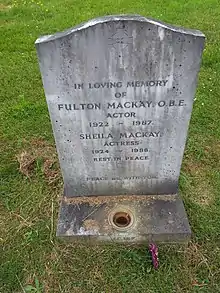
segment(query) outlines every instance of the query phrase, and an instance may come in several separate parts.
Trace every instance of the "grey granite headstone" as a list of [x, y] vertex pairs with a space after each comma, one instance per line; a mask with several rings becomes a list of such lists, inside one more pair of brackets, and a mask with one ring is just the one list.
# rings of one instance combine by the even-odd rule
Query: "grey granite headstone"
[[[118, 205], [117, 201], [125, 197], [123, 208], [133, 215], [132, 226], [125, 231], [118, 231], [115, 240], [132, 241], [129, 233], [143, 235], [143, 241], [158, 232], [153, 232], [156, 224], [160, 222], [159, 234], [170, 235], [169, 240], [179, 232], [174, 225], [179, 221], [178, 227], [184, 226], [184, 235], [191, 233], [182, 203], [178, 196], [178, 181], [191, 113], [205, 36], [200, 31], [175, 27], [161, 22], [136, 15], [120, 15], [97, 18], [61, 33], [40, 37], [36, 43], [41, 72], [64, 182], [64, 197], [62, 202], [58, 227], [58, 235], [65, 236], [91, 235], [102, 240], [116, 233], [115, 227], [104, 231], [102, 222], [110, 226], [109, 212], [103, 212], [107, 206], [113, 211]], [[148, 214], [152, 221], [157, 209], [158, 214], [153, 224], [145, 219], [142, 231], [137, 220], [138, 216]], [[99, 209], [91, 210], [91, 200], [99, 196], [103, 196]], [[96, 228], [83, 226], [84, 217], [97, 223]], [[171, 204], [170, 211], [161, 204], [161, 199], [165, 207], [168, 200]]]

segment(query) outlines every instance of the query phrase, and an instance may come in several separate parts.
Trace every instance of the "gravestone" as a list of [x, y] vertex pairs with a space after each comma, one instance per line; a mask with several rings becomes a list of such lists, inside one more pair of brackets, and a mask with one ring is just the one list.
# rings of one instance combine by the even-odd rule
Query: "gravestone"
[[107, 241], [129, 242], [162, 241], [182, 241], [188, 239], [191, 233], [184, 207], [178, 193], [178, 182], [196, 86], [205, 36], [199, 31], [176, 27], [151, 19], [135, 15], [104, 16], [87, 22], [63, 32], [41, 37], [36, 41], [36, 45], [46, 98], [51, 120], [64, 183], [64, 192], [61, 204], [57, 230], [57, 235], [68, 238], [74, 237]]

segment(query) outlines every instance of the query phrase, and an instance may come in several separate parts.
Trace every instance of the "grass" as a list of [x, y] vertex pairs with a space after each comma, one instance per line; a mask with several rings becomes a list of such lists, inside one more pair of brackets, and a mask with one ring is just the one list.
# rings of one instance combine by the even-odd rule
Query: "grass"
[[[26, 1], [22, 0], [12, 1], [3, 0], [0, 5], [1, 17], [0, 72], [1, 76], [0, 141], [1, 160], [0, 165], [1, 182], [0, 225], [0, 239], [2, 251], [0, 255], [0, 293], [33, 292], [62, 292], [69, 293], [80, 292], [113, 293], [140, 292], [153, 293], [220, 292], [220, 196], [220, 125], [219, 121], [220, 107], [220, 84], [218, 80], [220, 73], [220, 4], [218, 0], [135, 0], [108, 1], [104, 0], [64, 1], [54, 0], [48, 1], [38, 0]], [[199, 29], [205, 33], [207, 40], [202, 63], [199, 82], [180, 179], [180, 188], [185, 204], [193, 232], [193, 238], [187, 247], [164, 245], [160, 247], [160, 271], [153, 271], [146, 247], [125, 247], [120, 245], [98, 246], [81, 245], [59, 242], [55, 236], [59, 197], [62, 189], [62, 181], [59, 175], [53, 137], [38, 66], [34, 44], [35, 40], [41, 35], [60, 31], [97, 16], [122, 13], [135, 13], [153, 17], [174, 24]]]

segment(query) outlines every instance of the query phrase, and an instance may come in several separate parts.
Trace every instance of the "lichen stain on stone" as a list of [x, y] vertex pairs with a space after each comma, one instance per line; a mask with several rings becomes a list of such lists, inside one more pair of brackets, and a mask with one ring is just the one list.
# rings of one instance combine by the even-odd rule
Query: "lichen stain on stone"
[[75, 223], [75, 221], [73, 221], [70, 225], [70, 227], [67, 231], [66, 229], [65, 235], [68, 236], [72, 236], [74, 234], [73, 231]]
[[87, 232], [87, 230], [91, 231], [92, 230], [98, 232], [100, 228], [99, 224], [96, 220], [90, 219], [88, 219], [83, 222], [83, 227]]
[[87, 235], [91, 236], [94, 235], [92, 236], [96, 235], [100, 235], [99, 231], [98, 231], [95, 229], [91, 229], [87, 230], [83, 227], [79, 227], [81, 228], [77, 231], [77, 235], [82, 235], [80, 236]]

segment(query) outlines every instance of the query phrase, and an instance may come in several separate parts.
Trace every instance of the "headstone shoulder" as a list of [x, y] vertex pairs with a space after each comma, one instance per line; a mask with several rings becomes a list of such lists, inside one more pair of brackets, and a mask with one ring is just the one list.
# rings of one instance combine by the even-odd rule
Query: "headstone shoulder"
[[151, 18], [149, 18], [138, 15], [120, 14], [122, 15], [110, 15], [97, 18], [95, 18], [86, 22], [80, 24], [64, 31], [63, 32], [59, 32], [52, 35], [45, 35], [38, 38], [35, 42], [36, 45], [39, 44], [55, 40], [56, 39], [64, 37], [76, 32], [80, 30], [86, 29], [90, 27], [94, 26], [98, 24], [111, 22], [124, 21], [136, 21], [142, 23], [147, 23], [158, 26], [159, 27], [183, 34], [190, 35], [197, 37], [205, 38], [205, 36], [201, 31], [193, 29], [188, 29], [183, 27], [171, 25], [161, 21]]

